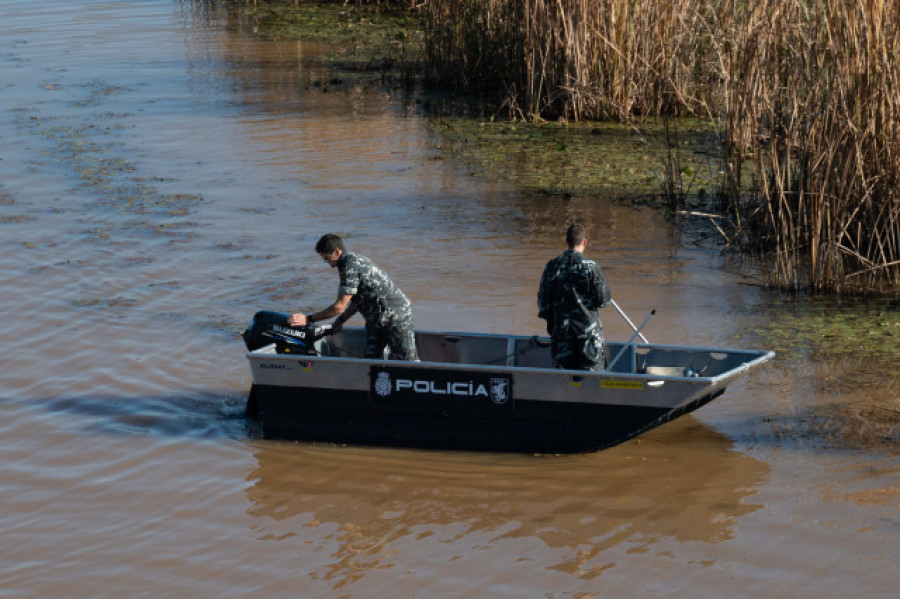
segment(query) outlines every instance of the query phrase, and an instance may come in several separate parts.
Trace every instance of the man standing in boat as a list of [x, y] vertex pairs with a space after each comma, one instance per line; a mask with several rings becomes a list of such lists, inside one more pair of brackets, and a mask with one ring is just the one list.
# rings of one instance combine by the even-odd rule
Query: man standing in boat
[[611, 296], [598, 263], [582, 256], [588, 242], [584, 225], [574, 224], [568, 228], [566, 235], [567, 250], [547, 263], [541, 281], [538, 293], [539, 316], [547, 321], [547, 330], [551, 338], [551, 352], [557, 368], [577, 370], [596, 370], [605, 367], [605, 353], [601, 322], [597, 311], [611, 302]]
[[336, 334], [342, 330], [343, 324], [358, 311], [365, 318], [367, 337], [365, 358], [382, 358], [386, 345], [390, 350], [389, 359], [414, 361], [418, 359], [415, 344], [415, 338], [411, 304], [406, 296], [392, 281], [385, 272], [367, 257], [345, 251], [342, 239], [335, 234], [326, 234], [319, 239], [315, 249], [322, 259], [339, 272], [340, 282], [336, 302], [324, 309], [308, 316], [301, 312], [292, 314], [288, 320], [290, 326], [301, 326], [337, 316], [331, 328]]

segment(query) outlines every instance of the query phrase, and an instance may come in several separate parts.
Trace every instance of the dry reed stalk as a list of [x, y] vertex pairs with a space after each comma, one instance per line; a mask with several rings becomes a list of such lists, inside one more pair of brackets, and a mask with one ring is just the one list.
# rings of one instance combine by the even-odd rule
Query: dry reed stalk
[[[849, 3], [839, 0], [762, 0], [743, 12], [746, 3], [732, 2], [734, 45], [721, 44], [717, 49], [726, 89], [728, 156], [730, 172], [740, 174], [744, 151], [757, 151], [757, 170], [762, 176], [761, 190], [749, 207], [768, 217], [754, 221], [753, 234], [764, 248], [774, 248], [774, 283], [784, 288], [863, 292], [900, 290], [898, 213], [900, 209], [900, 163], [898, 159], [900, 115], [898, 4], [877, 1]], [[775, 15], [768, 30], [761, 27], [761, 15]], [[735, 202], [739, 202], [740, 185], [735, 185]], [[753, 204], [765, 206], [761, 213]]]
[[700, 55], [692, 49], [708, 46], [709, 31], [693, 0], [671, 0], [661, 3], [654, 0], [447, 0], [426, 4], [426, 60], [432, 80], [477, 89], [498, 82], [516, 96], [509, 102], [531, 119], [562, 116], [573, 119], [631, 118], [634, 114], [652, 115], [710, 111], [709, 85], [698, 85], [696, 76], [701, 70], [693, 59]]

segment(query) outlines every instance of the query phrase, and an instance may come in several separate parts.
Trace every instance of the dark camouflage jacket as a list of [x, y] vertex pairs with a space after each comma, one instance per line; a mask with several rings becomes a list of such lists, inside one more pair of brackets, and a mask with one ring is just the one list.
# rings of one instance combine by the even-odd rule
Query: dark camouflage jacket
[[352, 301], [369, 326], [384, 326], [393, 321], [400, 321], [411, 318], [412, 311], [410, 302], [403, 292], [393, 283], [386, 273], [367, 257], [351, 253], [343, 253], [337, 264], [340, 276], [339, 294], [353, 295]]
[[602, 328], [597, 310], [609, 304], [611, 298], [609, 290], [603, 278], [601, 268], [595, 261], [585, 258], [581, 253], [574, 250], [566, 250], [564, 253], [548, 262], [542, 277], [538, 294], [539, 317], [547, 320], [548, 333], [555, 338], [568, 338], [596, 336], [602, 337]]

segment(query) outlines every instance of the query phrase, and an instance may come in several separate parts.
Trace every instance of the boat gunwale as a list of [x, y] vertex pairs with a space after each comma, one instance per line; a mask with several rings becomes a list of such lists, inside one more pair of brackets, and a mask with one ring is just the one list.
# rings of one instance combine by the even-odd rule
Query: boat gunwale
[[[383, 358], [364, 358], [345, 356], [270, 353], [274, 343], [246, 353], [247, 358], [313, 361], [322, 361], [328, 363], [368, 364], [419, 369], [430, 368], [444, 370], [463, 370], [520, 373], [553, 374], [587, 378], [626, 379], [646, 381], [668, 381], [687, 382], [709, 386], [719, 384], [724, 380], [729, 380], [754, 367], [769, 361], [775, 356], [775, 352], [770, 350], [677, 345], [632, 342], [623, 344], [634, 347], [636, 352], [640, 348], [715, 354], [748, 355], [757, 357], [712, 377], [666, 375], [631, 372], [571, 370], [549, 367], [518, 366], [505, 364], [490, 365], [464, 362], [410, 361], [391, 360]], [[487, 333], [416, 330], [416, 334], [423, 334], [448, 337], [464, 337], [490, 339], [529, 340], [550, 343], [550, 338], [536, 335], [495, 334]], [[345, 327], [345, 330], [362, 330], [362, 327]], [[611, 344], [624, 345], [613, 340]]]

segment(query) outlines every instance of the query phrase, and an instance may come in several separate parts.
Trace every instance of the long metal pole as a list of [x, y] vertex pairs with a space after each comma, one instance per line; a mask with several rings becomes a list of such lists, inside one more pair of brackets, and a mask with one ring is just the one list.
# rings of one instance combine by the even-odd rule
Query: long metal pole
[[608, 371], [612, 369], [612, 368], [630, 345], [636, 336], [640, 335], [640, 331], [644, 328], [656, 311], [654, 308], [648, 315], [640, 326], [635, 331], [622, 347], [621, 349], [615, 357], [607, 366], [606, 370]]
[[623, 310], [619, 306], [614, 299], [610, 299], [611, 303], [620, 314], [640, 337], [645, 343], [649, 343], [648, 339], [644, 336], [634, 324]]

